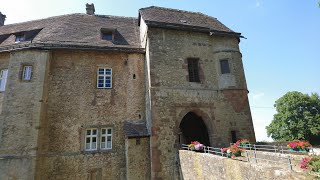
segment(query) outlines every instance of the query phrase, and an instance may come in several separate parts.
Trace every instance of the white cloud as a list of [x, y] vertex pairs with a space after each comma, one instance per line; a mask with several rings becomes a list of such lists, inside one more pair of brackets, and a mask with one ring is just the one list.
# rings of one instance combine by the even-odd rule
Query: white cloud
[[261, 92], [256, 94], [255, 94], [252, 96], [254, 100], [255, 100], [259, 99], [265, 95], [265, 93]]
[[256, 0], [256, 7], [258, 8], [262, 5], [262, 1], [260, 0]]

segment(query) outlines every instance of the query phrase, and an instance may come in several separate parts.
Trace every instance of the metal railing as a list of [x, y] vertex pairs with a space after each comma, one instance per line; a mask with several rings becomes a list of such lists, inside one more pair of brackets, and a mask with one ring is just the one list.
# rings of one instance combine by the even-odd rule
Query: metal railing
[[[310, 153], [314, 155], [315, 154], [313, 148], [309, 148], [309, 153], [308, 151], [302, 152], [304, 151], [295, 151], [291, 150], [286, 146], [267, 145], [260, 145], [252, 144], [248, 144], [244, 146], [237, 146], [239, 147], [248, 150], [264, 151], [277, 153], [284, 154], [301, 154]], [[230, 145], [233, 145], [235, 143], [230, 143]]]
[[[263, 151], [279, 153], [280, 151], [281, 150], [282, 154], [286, 154], [283, 152], [290, 152], [292, 151], [286, 150], [282, 147], [279, 151], [279, 146], [272, 146], [273, 148], [270, 147], [270, 145], [257, 145], [253, 144], [252, 146], [250, 143], [250, 146], [238, 146], [243, 149], [245, 149], [241, 151], [245, 154], [245, 156], [241, 156], [246, 158], [247, 162], [254, 162], [256, 163], [265, 161], [283, 165], [288, 165], [290, 170], [293, 170], [292, 157], [290, 156], [285, 156], [287, 157], [268, 154], [262, 154], [256, 152], [261, 151]], [[226, 157], [228, 156], [228, 153], [223, 152], [221, 148], [217, 148], [206, 146], [204, 146], [202, 153], [207, 153], [215, 155], [218, 155]], [[188, 150], [192, 151], [189, 147], [189, 146], [185, 144], [180, 144], [180, 149], [184, 150]], [[271, 158], [265, 158], [269, 156]], [[238, 158], [234, 158], [232, 159], [236, 159]]]

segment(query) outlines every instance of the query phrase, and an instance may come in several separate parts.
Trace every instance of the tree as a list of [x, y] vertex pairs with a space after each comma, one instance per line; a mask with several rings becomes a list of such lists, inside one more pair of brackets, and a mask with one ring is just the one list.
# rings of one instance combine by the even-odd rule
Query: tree
[[320, 98], [317, 93], [313, 93], [310, 95], [301, 93], [296, 91], [294, 92], [289, 92], [287, 93], [276, 101], [274, 106], [275, 106], [277, 112], [274, 116], [274, 118], [270, 125], [266, 127], [268, 136], [275, 140], [283, 141], [300, 140], [307, 140], [314, 144], [314, 143], [319, 144], [320, 142]]

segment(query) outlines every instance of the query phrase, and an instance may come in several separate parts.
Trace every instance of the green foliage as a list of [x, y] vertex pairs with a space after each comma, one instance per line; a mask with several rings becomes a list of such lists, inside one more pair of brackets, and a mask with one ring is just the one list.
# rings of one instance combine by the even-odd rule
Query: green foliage
[[311, 171], [318, 173], [320, 173], [320, 156], [315, 156], [313, 157], [312, 157], [308, 164], [309, 164], [309, 167]]
[[274, 107], [275, 105], [277, 113], [274, 116], [274, 118], [270, 125], [266, 127], [268, 136], [273, 138], [274, 140], [281, 141], [304, 140], [309, 140], [312, 144], [319, 143], [320, 135], [320, 98], [318, 94], [314, 93], [310, 95], [297, 92], [288, 92], [283, 96], [276, 101]]

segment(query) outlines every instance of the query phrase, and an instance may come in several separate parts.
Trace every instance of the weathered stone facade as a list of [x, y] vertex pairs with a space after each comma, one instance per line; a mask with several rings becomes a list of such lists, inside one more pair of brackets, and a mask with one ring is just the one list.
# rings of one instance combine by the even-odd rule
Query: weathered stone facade
[[[255, 142], [253, 129], [247, 127], [253, 127], [247, 96], [247, 89], [244, 75], [242, 62], [237, 39], [228, 37], [213, 37], [203, 33], [193, 33], [174, 30], [158, 29], [149, 29], [148, 36], [150, 56], [150, 70], [151, 84], [150, 88], [151, 96], [152, 131], [151, 135], [152, 160], [154, 177], [170, 177], [174, 172], [173, 165], [176, 163], [174, 158], [179, 142], [179, 134], [181, 134], [179, 126], [184, 116], [189, 112], [193, 112], [202, 117], [206, 125], [209, 134], [210, 146], [219, 147], [227, 146], [231, 139], [231, 131], [235, 130], [240, 138], [247, 138]], [[188, 58], [199, 58], [200, 70], [203, 74], [200, 78], [201, 83], [195, 82], [188, 82], [188, 74], [186, 60]], [[226, 75], [220, 73], [219, 59], [229, 59], [231, 63], [231, 73]]]
[[[235, 33], [216, 20], [202, 14], [155, 7], [141, 9], [139, 19], [120, 18], [112, 17], [89, 15], [70, 15], [70, 20], [78, 20], [79, 24], [66, 26], [66, 32], [77, 32], [79, 27], [86, 25], [92, 29], [91, 21], [107, 23], [114, 39], [111, 43], [92, 39], [100, 37], [98, 31], [86, 31], [85, 45], [77, 39], [64, 41], [58, 39], [50, 40], [46, 33], [46, 27], [34, 38], [41, 41], [41, 45], [35, 40], [28, 43], [22, 48], [18, 47], [19, 43], [12, 43], [9, 39], [14, 40], [14, 34], [8, 33], [19, 28], [4, 26], [2, 37], [7, 37], [5, 46], [1, 47], [0, 38], [0, 69], [8, 69], [8, 76], [5, 91], [0, 93], [0, 179], [151, 179], [176, 179], [180, 177], [178, 166], [178, 149], [180, 143], [189, 143], [186, 138], [187, 134], [181, 130], [181, 124], [187, 114], [191, 112], [205, 125], [204, 131], [208, 134], [208, 145], [219, 147], [225, 146], [232, 141], [231, 131], [236, 132], [237, 138], [246, 138], [253, 142], [255, 138], [247, 94], [247, 89], [239, 45], [240, 34]], [[165, 11], [176, 14], [186, 13], [191, 17], [209, 18], [211, 25], [221, 29], [222, 34], [214, 34], [211, 29], [204, 29], [198, 23], [190, 29], [185, 29], [188, 25], [176, 25], [175, 29], [151, 24], [149, 9], [153, 13], [159, 11]], [[100, 129], [108, 127], [112, 129], [112, 149], [86, 151], [86, 130], [90, 128]], [[97, 88], [97, 68], [112, 68], [112, 88], [103, 89]], [[189, 82], [188, 58], [199, 58], [199, 82]], [[127, 132], [123, 129], [127, 122], [142, 122], [147, 130], [143, 134]], [[21, 80], [22, 69], [26, 64], [33, 67], [32, 78], [29, 82]], [[228, 60], [231, 73], [221, 74], [220, 60]], [[121, 26], [129, 21], [133, 27], [132, 32], [128, 32]], [[54, 31], [63, 33], [63, 27]], [[112, 18], [114, 24], [108, 24]]]

